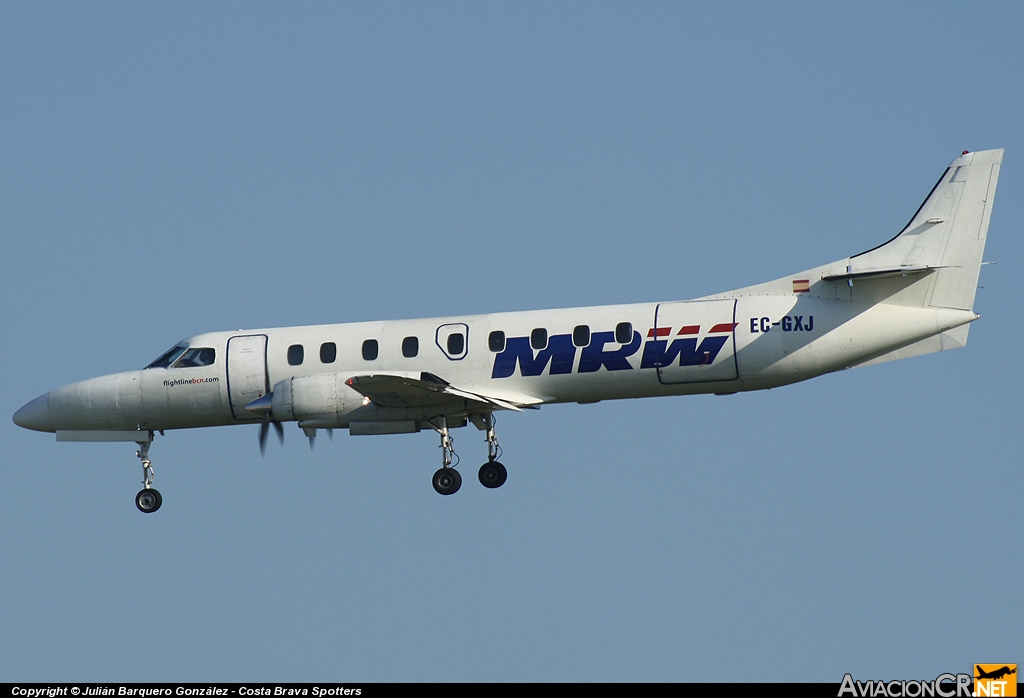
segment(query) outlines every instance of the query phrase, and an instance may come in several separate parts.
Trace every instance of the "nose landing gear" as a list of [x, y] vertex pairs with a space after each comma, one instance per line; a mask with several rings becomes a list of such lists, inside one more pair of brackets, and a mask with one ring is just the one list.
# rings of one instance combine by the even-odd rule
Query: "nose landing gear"
[[[151, 441], [138, 441], [139, 449], [135, 454], [141, 461], [144, 476], [143, 483], [144, 487], [136, 496], [135, 500], [137, 508], [144, 513], [152, 513], [158, 510], [162, 504], [162, 497], [158, 490], [151, 487], [154, 477], [154, 471], [148, 455]], [[152, 439], [152, 431], [149, 438]]]

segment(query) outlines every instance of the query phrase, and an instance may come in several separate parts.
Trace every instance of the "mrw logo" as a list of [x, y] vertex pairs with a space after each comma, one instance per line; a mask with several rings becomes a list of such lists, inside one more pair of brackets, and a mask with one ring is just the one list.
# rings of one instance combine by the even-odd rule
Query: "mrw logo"
[[[575, 371], [580, 374], [596, 372], [603, 368], [608, 371], [632, 370], [635, 366], [628, 360], [643, 348], [639, 368], [648, 369], [672, 366], [700, 366], [713, 364], [736, 327], [735, 323], [721, 323], [712, 326], [701, 338], [700, 325], [683, 326], [675, 334], [670, 327], [651, 328], [647, 334], [646, 343], [639, 332], [634, 331], [629, 343], [619, 343], [612, 331], [592, 333], [588, 346], [580, 348], [580, 358]], [[514, 375], [518, 366], [522, 376], [540, 376], [550, 367], [550, 375], [571, 374], [576, 363], [577, 348], [571, 334], [557, 334], [550, 337], [544, 347], [535, 351], [528, 336], [508, 338], [503, 351], [495, 355], [491, 378], [506, 378]]]

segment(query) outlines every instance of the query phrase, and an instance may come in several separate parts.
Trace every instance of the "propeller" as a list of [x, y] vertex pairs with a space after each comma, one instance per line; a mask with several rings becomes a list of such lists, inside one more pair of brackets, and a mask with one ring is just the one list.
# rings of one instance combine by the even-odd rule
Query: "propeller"
[[268, 432], [272, 424], [278, 436], [279, 443], [283, 446], [284, 440], [284, 434], [283, 425], [278, 421], [272, 419], [272, 415], [270, 410], [263, 411], [263, 418], [260, 426], [259, 439], [259, 443], [261, 455], [265, 455], [266, 442]]
[[282, 446], [284, 442], [284, 434], [283, 425], [278, 421], [273, 418], [273, 393], [271, 392], [256, 399], [246, 405], [246, 410], [256, 413], [261, 414], [262, 418], [259, 434], [259, 444], [261, 455], [265, 455], [267, 436], [272, 424]]
[[[301, 427], [304, 433], [308, 439], [310, 450], [313, 451], [319, 429], [310, 427]], [[333, 428], [325, 428], [328, 438], [333, 441]]]

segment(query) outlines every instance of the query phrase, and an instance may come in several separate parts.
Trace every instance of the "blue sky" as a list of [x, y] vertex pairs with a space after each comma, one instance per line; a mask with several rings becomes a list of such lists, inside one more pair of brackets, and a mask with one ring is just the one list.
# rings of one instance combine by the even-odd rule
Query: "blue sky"
[[[493, 492], [469, 482], [454, 498], [435, 495], [429, 481], [440, 460], [435, 434], [321, 439], [311, 454], [297, 428], [260, 458], [255, 426], [186, 431], [159, 438], [151, 451], [165, 507], [155, 516], [140, 515], [132, 503], [141, 475], [131, 444], [68, 444], [0, 422], [0, 679], [21, 681], [412, 680], [811, 680], [929, 678], [979, 662], [1022, 662], [1021, 405], [1020, 239], [1013, 229], [1022, 207], [1023, 12], [1017, 3], [671, 4], [5, 4], [0, 7], [0, 271], [3, 414], [63, 383], [143, 366], [180, 338], [212, 330], [689, 298], [766, 280], [871, 248], [903, 227], [948, 162], [965, 149], [1006, 148], [983, 271], [968, 348], [829, 376], [769, 392], [551, 407], [498, 418], [509, 483]], [[456, 446], [470, 474], [487, 454], [480, 432], [456, 431]]]

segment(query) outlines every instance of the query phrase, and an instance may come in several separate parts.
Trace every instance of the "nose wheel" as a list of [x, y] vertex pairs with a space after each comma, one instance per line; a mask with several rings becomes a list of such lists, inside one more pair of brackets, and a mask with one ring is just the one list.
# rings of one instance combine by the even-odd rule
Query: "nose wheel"
[[151, 487], [154, 479], [154, 471], [148, 455], [153, 433], [149, 432], [150, 441], [144, 441], [137, 442], [140, 448], [136, 453], [141, 462], [144, 477], [143, 482], [144, 488], [136, 494], [135, 502], [138, 509], [144, 513], [152, 513], [158, 510], [162, 504], [162, 497], [158, 490]]

